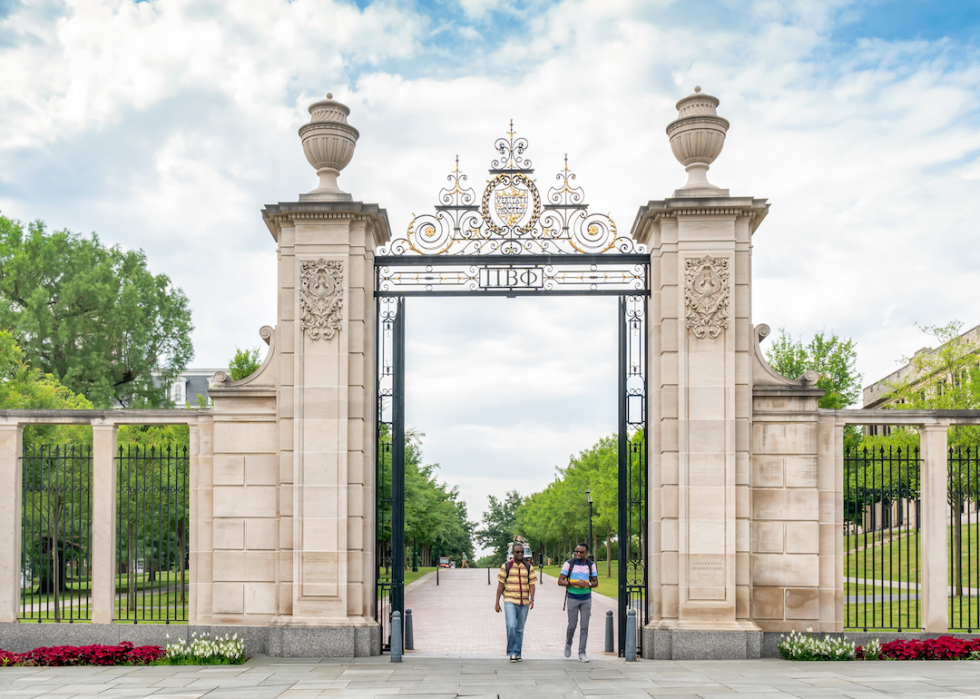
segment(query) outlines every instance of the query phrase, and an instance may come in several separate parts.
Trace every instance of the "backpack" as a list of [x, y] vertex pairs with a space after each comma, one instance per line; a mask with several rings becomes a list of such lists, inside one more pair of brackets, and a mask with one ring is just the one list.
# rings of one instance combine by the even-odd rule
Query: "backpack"
[[[586, 560], [589, 566], [590, 572], [594, 571], [597, 572], [594, 561], [587, 557]], [[574, 564], [577, 563], [577, 559], [573, 558], [568, 560], [564, 563], [569, 566], [569, 574], [571, 571], [571, 569]], [[567, 603], [568, 595], [568, 588], [566, 585], [565, 590], [565, 594], [563, 603], [563, 607], [562, 611], [565, 611]]]

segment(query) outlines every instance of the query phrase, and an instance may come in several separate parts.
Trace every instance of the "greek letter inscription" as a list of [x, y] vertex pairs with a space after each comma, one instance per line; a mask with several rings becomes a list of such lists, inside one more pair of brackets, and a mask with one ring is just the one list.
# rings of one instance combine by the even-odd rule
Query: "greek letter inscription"
[[479, 279], [479, 288], [484, 289], [531, 289], [542, 288], [544, 278], [543, 269], [539, 267], [518, 267], [507, 266], [503, 267], [487, 267], [480, 270]]

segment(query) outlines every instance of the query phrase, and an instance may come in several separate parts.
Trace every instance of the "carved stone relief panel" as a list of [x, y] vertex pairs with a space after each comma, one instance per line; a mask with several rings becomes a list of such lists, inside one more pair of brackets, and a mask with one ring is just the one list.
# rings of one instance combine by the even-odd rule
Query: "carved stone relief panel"
[[323, 339], [328, 340], [334, 337], [341, 328], [343, 305], [343, 263], [339, 261], [327, 261], [321, 258], [315, 261], [301, 261], [300, 273], [299, 301], [301, 314], [300, 319], [303, 330], [308, 333], [313, 340]]
[[730, 297], [729, 274], [729, 260], [725, 258], [715, 258], [708, 255], [700, 258], [688, 258], [685, 262], [685, 298], [686, 326], [698, 338], [717, 338], [722, 331], [728, 327], [728, 309]]

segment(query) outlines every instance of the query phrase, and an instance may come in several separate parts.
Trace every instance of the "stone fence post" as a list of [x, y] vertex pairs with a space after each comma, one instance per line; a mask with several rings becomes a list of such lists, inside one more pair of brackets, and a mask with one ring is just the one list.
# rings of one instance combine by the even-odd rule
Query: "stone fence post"
[[7, 532], [8, 545], [0, 546], [0, 622], [15, 622], [19, 618], [21, 573], [22, 470], [20, 460], [22, 448], [23, 425], [13, 422], [0, 425], [0, 483], [5, 484], [0, 490], [0, 531]]
[[92, 500], [91, 601], [92, 607], [91, 622], [95, 624], [109, 624], [113, 622], [115, 607], [115, 576], [116, 518], [117, 505], [116, 490], [117, 472], [115, 460], [117, 441], [117, 424], [93, 424]]
[[943, 424], [920, 425], [920, 435], [922, 466], [920, 473], [920, 487], [923, 512], [920, 545], [923, 565], [920, 574], [921, 591], [920, 596], [923, 625], [926, 631], [935, 633], [948, 631], [948, 605], [947, 590], [948, 562], [947, 535], [949, 506], [948, 501], [948, 476], [947, 425]]

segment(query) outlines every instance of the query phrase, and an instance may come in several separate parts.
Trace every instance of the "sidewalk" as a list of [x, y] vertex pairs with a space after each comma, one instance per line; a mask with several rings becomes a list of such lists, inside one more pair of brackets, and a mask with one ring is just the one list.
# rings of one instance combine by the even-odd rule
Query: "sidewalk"
[[601, 657], [588, 664], [565, 660], [530, 660], [514, 665], [503, 659], [445, 659], [410, 657], [400, 664], [391, 664], [387, 656], [357, 660], [252, 658], [246, 665], [229, 667], [0, 668], [0, 697], [99, 697], [173, 699], [312, 699], [316, 697], [388, 698], [392, 695], [447, 699], [466, 696], [472, 699], [595, 698], [721, 699], [726, 696], [754, 699], [823, 699], [904, 698], [958, 699], [980, 695], [980, 662], [830, 662], [792, 663], [780, 660], [679, 662], [649, 661], [626, 663], [620, 659]]
[[[438, 587], [433, 573], [406, 587], [405, 607], [412, 610], [415, 647], [414, 655], [458, 658], [468, 656], [494, 658], [504, 657], [506, 653], [506, 633], [503, 613], [495, 613], [493, 606], [497, 587], [496, 570], [491, 570], [491, 583], [487, 585], [487, 573], [485, 569], [448, 569], [440, 571]], [[564, 588], [559, 587], [555, 577], [543, 574], [536, 590], [535, 607], [527, 615], [522, 657], [529, 659], [562, 658], [568, 614], [562, 610]], [[603, 656], [606, 610], [612, 610], [615, 616], [616, 601], [593, 592], [593, 600], [587, 652], [590, 657]], [[578, 638], [577, 631], [572, 649], [577, 658]]]

